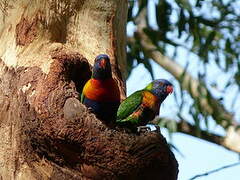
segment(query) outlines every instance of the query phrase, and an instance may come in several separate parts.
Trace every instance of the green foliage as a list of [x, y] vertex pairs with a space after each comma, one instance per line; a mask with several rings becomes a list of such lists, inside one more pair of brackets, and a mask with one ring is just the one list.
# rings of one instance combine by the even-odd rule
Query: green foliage
[[159, 30], [162, 34], [163, 37], [165, 37], [167, 32], [170, 30], [171, 23], [170, 22], [170, 16], [172, 12], [172, 8], [170, 4], [165, 0], [159, 0], [158, 3], [157, 5], [156, 3], [156, 21], [159, 28]]
[[[240, 22], [240, 15], [237, 14], [234, 5], [235, 0], [226, 2], [216, 0], [208, 1], [197, 0], [195, 4], [190, 3], [188, 0], [158, 0], [155, 4], [155, 13], [157, 29], [148, 24], [147, 28], [144, 30], [152, 40], [154, 44], [160, 46], [161, 51], [167, 47], [163, 45], [171, 45], [175, 47], [183, 47], [187, 48], [190, 52], [194, 53], [207, 64], [209, 60], [209, 55], [213, 55], [214, 61], [222, 68], [226, 71], [230, 70], [232, 66], [234, 66], [236, 61], [240, 56], [239, 34]], [[138, 1], [129, 1], [129, 8], [128, 21], [134, 23], [140, 12], [145, 8], [146, 8], [150, 1], [144, 0]], [[224, 54], [225, 64], [223, 68], [219, 62], [219, 54]], [[204, 11], [205, 5], [210, 7], [208, 9], [214, 11], [213, 16], [209, 11], [207, 17]], [[177, 31], [177, 37], [168, 35]], [[137, 9], [136, 16], [133, 12], [133, 6]], [[148, 12], [146, 19], [149, 19], [149, 14], [154, 12]], [[183, 41], [180, 43], [176, 43], [176, 39]], [[190, 45], [186, 47], [185, 44]], [[139, 63], [143, 63], [141, 60]], [[130, 64], [130, 70], [132, 67]], [[132, 50], [131, 46], [129, 49]], [[174, 18], [175, 20], [170, 20]]]
[[[207, 1], [201, 0], [192, 1], [186, 0], [137, 0], [133, 1], [129, 1], [129, 9], [128, 20], [137, 26], [138, 18], [142, 18], [146, 19], [146, 27], [142, 30], [156, 47], [154, 50], [160, 51], [164, 55], [169, 55], [165, 49], [170, 46], [176, 50], [172, 58], [175, 57], [177, 48], [181, 47], [198, 57], [199, 61], [204, 67], [204, 71], [198, 74], [198, 79], [200, 83], [198, 89], [200, 93], [199, 98], [194, 99], [194, 104], [188, 109], [196, 126], [200, 133], [201, 125], [198, 119], [203, 119], [208, 129], [209, 119], [211, 117], [215, 120], [217, 124], [221, 124], [226, 118], [221, 115], [216, 111], [210, 114], [202, 109], [201, 98], [205, 98], [213, 108], [222, 111], [216, 106], [216, 102], [222, 106], [222, 97], [217, 100], [217, 98], [213, 100], [213, 95], [202, 91], [201, 84], [206, 84], [206, 68], [209, 64], [214, 62], [223, 72], [232, 72], [232, 79], [227, 82], [225, 89], [235, 84], [240, 85], [240, 35], [240, 14], [236, 4], [237, 0], [221, 1], [223, 0], [211, 0]], [[130, 74], [136, 64], [143, 64], [149, 71], [153, 78], [153, 73], [148, 54], [143, 49], [136, 31], [128, 42], [128, 73]], [[184, 92], [181, 88], [180, 96], [182, 100], [180, 101], [175, 97], [179, 110], [179, 117], [184, 106]], [[188, 65], [188, 63], [182, 75], [178, 80], [180, 85], [184, 78]], [[148, 13], [143, 17], [139, 17], [144, 8]], [[188, 83], [189, 94], [191, 94], [191, 82]], [[170, 123], [167, 127], [172, 131], [174, 126]], [[150, 3], [153, 5], [150, 10]], [[224, 127], [226, 128], [231, 122]], [[155, 18], [152, 18], [154, 13]]]

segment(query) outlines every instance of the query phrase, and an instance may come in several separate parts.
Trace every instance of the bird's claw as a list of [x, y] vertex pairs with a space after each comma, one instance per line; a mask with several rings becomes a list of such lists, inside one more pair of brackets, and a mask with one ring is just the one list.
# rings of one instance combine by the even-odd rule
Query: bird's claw
[[151, 128], [147, 126], [138, 126], [137, 128], [137, 132], [140, 133], [151, 132]]
[[141, 126], [137, 127], [137, 132], [140, 133], [151, 132], [155, 132], [160, 133], [161, 131], [160, 132], [160, 127], [156, 125], [149, 125], [145, 126]]

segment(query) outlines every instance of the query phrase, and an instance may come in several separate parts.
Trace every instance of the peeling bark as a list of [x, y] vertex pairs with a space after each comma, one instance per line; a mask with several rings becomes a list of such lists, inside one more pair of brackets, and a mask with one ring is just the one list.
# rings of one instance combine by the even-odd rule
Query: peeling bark
[[25, 45], [29, 44], [33, 41], [37, 34], [37, 28], [36, 26], [38, 21], [35, 17], [32, 21], [27, 20], [29, 19], [22, 18], [18, 24], [16, 26], [16, 44], [19, 45], [25, 46]]

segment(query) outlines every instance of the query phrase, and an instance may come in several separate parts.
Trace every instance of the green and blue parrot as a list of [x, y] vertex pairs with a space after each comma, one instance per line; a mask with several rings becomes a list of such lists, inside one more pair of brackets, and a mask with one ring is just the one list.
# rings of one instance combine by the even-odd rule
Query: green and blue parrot
[[104, 122], [108, 124], [111, 123], [111, 124], [115, 123], [116, 119], [117, 110], [120, 104], [120, 92], [117, 83], [112, 77], [112, 73], [111, 69], [110, 58], [105, 54], [99, 54], [95, 59], [94, 65], [93, 68], [92, 77], [87, 82], [84, 86], [82, 93], [81, 100], [82, 103], [92, 110], [92, 112], [96, 114], [96, 116]]
[[147, 123], [155, 118], [155, 116], [159, 114], [161, 104], [166, 98], [169, 94], [173, 92], [173, 85], [168, 81], [164, 79], [157, 79], [148, 84], [144, 89], [137, 91], [124, 100], [120, 105], [117, 112], [117, 118], [116, 122], [118, 126], [122, 127], [126, 127], [132, 130], [136, 130], [138, 126], [145, 126]]

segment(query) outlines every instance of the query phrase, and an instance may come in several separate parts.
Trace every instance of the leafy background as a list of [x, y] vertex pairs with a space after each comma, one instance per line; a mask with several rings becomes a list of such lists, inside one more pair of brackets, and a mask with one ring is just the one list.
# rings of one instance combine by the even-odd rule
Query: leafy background
[[[240, 63], [239, 59], [240, 49], [240, 1], [234, 0], [167, 0], [136, 0], [134, 1], [129, 1], [129, 6], [127, 32], [128, 36], [127, 46], [128, 78], [127, 84], [128, 90], [128, 95], [137, 90], [143, 88], [150, 80], [158, 78], [163, 78], [170, 79], [173, 83], [175, 88], [174, 95], [168, 98], [161, 109], [160, 119], [156, 119], [154, 123], [166, 128], [164, 131], [165, 135], [169, 137], [169, 141], [178, 158], [181, 159], [180, 165], [185, 163], [191, 154], [189, 150], [197, 152], [198, 158], [191, 162], [197, 167], [198, 171], [194, 171], [193, 166], [186, 166], [188, 169], [181, 169], [184, 165], [180, 167], [180, 178], [186, 178], [201, 173], [238, 161], [238, 155], [240, 146], [237, 142], [240, 138], [239, 132], [240, 114], [239, 110], [240, 108], [239, 86], [240, 82]], [[196, 164], [199, 164], [204, 159], [205, 164], [211, 161], [212, 156], [215, 156], [216, 164], [210, 167], [205, 165], [199, 169]], [[213, 148], [213, 152], [204, 150], [211, 149], [209, 142], [217, 145], [217, 150]], [[224, 143], [232, 136], [236, 138], [229, 144]], [[222, 176], [236, 179], [233, 172], [231, 176]], [[220, 161], [223, 155], [231, 159], [226, 158]], [[232, 170], [240, 168], [236, 166], [231, 168]], [[186, 171], [193, 171], [187, 176]], [[214, 151], [222, 151], [214, 155]], [[212, 175], [206, 178], [214, 179]], [[191, 143], [188, 145], [182, 145], [187, 142]], [[184, 158], [179, 154], [184, 154]], [[180, 138], [179, 142], [175, 140]], [[228, 149], [232, 152], [223, 149]]]

